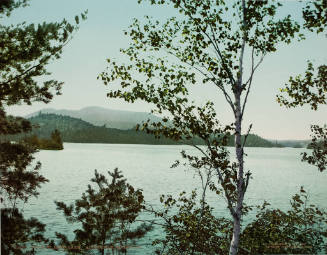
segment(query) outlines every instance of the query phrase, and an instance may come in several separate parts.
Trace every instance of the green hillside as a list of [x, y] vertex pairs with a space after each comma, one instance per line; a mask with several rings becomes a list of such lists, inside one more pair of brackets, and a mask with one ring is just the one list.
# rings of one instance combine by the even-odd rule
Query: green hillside
[[101, 126], [105, 125], [109, 128], [114, 128], [124, 130], [132, 129], [136, 124], [149, 119], [152, 121], [160, 121], [160, 118], [152, 114], [145, 112], [138, 112], [119, 110], [109, 109], [100, 107], [90, 106], [79, 110], [57, 109], [47, 108], [37, 112], [30, 114], [25, 117], [28, 118], [36, 116], [40, 114], [51, 114], [62, 115], [83, 120], [96, 126]]
[[36, 124], [40, 127], [34, 129], [33, 133], [42, 138], [45, 137], [49, 137], [49, 135], [54, 129], [58, 129], [60, 132], [64, 142], [81, 143], [110, 143], [133, 144], [176, 144], [176, 142], [166, 139], [155, 139], [154, 137], [143, 132], [138, 132], [134, 130], [123, 130], [111, 128], [107, 128], [105, 125], [101, 126], [96, 126], [80, 119], [54, 114], [40, 114], [28, 119], [34, 124]]
[[[156, 139], [151, 135], [147, 134], [144, 132], [138, 132], [132, 129], [128, 130], [123, 130], [111, 128], [107, 128], [105, 125], [101, 126], [96, 126], [80, 119], [67, 116], [52, 114], [38, 114], [28, 119], [33, 123], [33, 124], [40, 127], [34, 129], [32, 133], [41, 138], [48, 138], [55, 129], [60, 130], [63, 142], [82, 143], [107, 143], [130, 144], [168, 144], [180, 144], [166, 138]], [[250, 134], [247, 140], [246, 146], [251, 147], [281, 147], [279, 144], [273, 143], [258, 136], [253, 134]], [[231, 136], [229, 146], [234, 146], [234, 136]], [[201, 144], [202, 140], [198, 140], [194, 143]]]

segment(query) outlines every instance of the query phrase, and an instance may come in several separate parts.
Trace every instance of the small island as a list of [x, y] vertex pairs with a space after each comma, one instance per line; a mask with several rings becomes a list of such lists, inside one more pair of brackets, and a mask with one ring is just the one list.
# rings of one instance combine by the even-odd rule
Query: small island
[[25, 138], [22, 141], [35, 147], [42, 150], [63, 150], [63, 142], [59, 130], [55, 129], [51, 134], [51, 136], [49, 139], [45, 138], [40, 138], [35, 134]]

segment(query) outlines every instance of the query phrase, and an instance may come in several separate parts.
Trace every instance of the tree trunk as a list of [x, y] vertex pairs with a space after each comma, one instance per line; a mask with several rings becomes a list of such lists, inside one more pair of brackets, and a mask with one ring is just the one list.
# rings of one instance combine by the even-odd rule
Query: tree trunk
[[[241, 228], [242, 212], [243, 203], [245, 191], [244, 176], [244, 163], [243, 158], [244, 154], [243, 151], [243, 147], [241, 139], [242, 131], [242, 126], [243, 110], [241, 104], [241, 96], [243, 88], [243, 80], [242, 82], [243, 74], [243, 60], [246, 41], [246, 34], [243, 30], [243, 40], [240, 54], [239, 63], [239, 73], [237, 82], [233, 85], [235, 85], [234, 97], [235, 95], [235, 144], [236, 156], [238, 164], [237, 189], [237, 198], [236, 205], [233, 217], [234, 222], [232, 239], [230, 246], [229, 255], [236, 255], [239, 248]], [[245, 0], [242, 0], [243, 24], [243, 29], [246, 29], [246, 18], [245, 20], [246, 7]]]
[[240, 219], [236, 218], [234, 218], [233, 233], [232, 240], [230, 246], [229, 255], [235, 255], [237, 254], [240, 238], [240, 228], [241, 224]]
[[240, 77], [238, 84], [235, 94], [235, 110], [236, 108], [235, 117], [235, 144], [236, 156], [238, 164], [237, 192], [237, 200], [235, 209], [235, 213], [233, 216], [234, 224], [233, 229], [233, 233], [231, 242], [230, 246], [229, 255], [236, 255], [238, 250], [240, 238], [241, 229], [241, 225], [242, 209], [244, 197], [245, 190], [244, 179], [244, 168], [243, 153], [243, 149], [241, 140], [242, 122], [241, 96], [241, 88], [242, 80]]

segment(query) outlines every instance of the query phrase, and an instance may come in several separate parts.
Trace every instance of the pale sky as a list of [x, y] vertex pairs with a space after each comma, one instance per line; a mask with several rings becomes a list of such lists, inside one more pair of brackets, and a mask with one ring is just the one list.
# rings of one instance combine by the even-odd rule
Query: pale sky
[[[130, 104], [120, 101], [106, 98], [106, 93], [110, 90], [95, 78], [106, 68], [106, 58], [120, 59], [119, 48], [128, 46], [128, 39], [123, 32], [132, 22], [132, 18], [141, 18], [145, 15], [161, 18], [168, 17], [175, 14], [174, 9], [137, 4], [137, 0], [44, 0], [31, 0], [29, 7], [19, 9], [14, 12], [11, 17], [1, 21], [7, 24], [20, 22], [37, 23], [45, 21], [59, 21], [65, 18], [71, 21], [74, 20], [74, 16], [88, 9], [88, 19], [82, 23], [80, 29], [65, 49], [61, 59], [49, 65], [49, 69], [53, 74], [54, 79], [65, 82], [62, 96], [57, 96], [48, 104], [35, 103], [31, 106], [14, 106], [7, 109], [8, 113], [23, 116], [44, 108], [69, 109], [79, 109], [89, 106], [97, 106], [114, 109], [137, 111], [150, 111], [150, 106], [143, 103]], [[311, 33], [305, 42], [295, 42], [291, 45], [279, 47], [278, 52], [267, 56], [255, 76], [252, 89], [248, 102], [243, 126], [246, 131], [249, 124], [253, 124], [253, 133], [269, 139], [308, 139], [310, 132], [310, 124], [326, 124], [327, 106], [320, 107], [319, 111], [311, 111], [309, 106], [293, 109], [288, 109], [279, 106], [276, 100], [276, 95], [288, 80], [290, 75], [302, 74], [306, 67], [306, 60], [310, 59], [315, 64], [327, 63], [327, 38], [323, 35], [318, 35]], [[219, 118], [225, 125], [232, 122], [231, 111], [221, 95], [215, 88], [206, 86], [197, 86], [191, 95], [198, 103], [203, 104], [208, 100], [214, 100]], [[298, 5], [297, 1], [286, 1], [283, 12], [292, 14], [296, 12]]]

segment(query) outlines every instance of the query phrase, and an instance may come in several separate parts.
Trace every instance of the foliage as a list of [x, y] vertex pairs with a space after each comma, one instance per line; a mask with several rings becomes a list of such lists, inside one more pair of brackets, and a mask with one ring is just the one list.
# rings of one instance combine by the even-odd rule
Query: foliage
[[34, 159], [33, 154], [36, 151], [34, 147], [21, 144], [12, 144], [8, 142], [2, 142], [0, 145], [0, 167], [1, 177], [0, 181], [1, 187], [1, 203], [3, 206], [1, 209], [1, 254], [29, 254], [30, 250], [24, 248], [26, 242], [40, 242], [45, 240], [42, 235], [44, 231], [44, 225], [35, 218], [27, 219], [23, 217], [22, 211], [18, 209], [21, 202], [26, 203], [31, 196], [37, 197], [39, 193], [37, 190], [42, 184], [48, 181], [48, 180], [38, 173], [41, 165], [38, 161], [33, 167], [32, 163]]
[[306, 28], [311, 31], [315, 31], [319, 33], [323, 32], [326, 28], [327, 20], [327, 1], [325, 0], [319, 0], [315, 1], [309, 0], [311, 1], [308, 1], [306, 6], [303, 10], [303, 17], [305, 21], [304, 26]]
[[98, 250], [99, 254], [103, 254], [107, 250], [117, 251], [120, 254], [126, 254], [128, 246], [135, 240], [143, 237], [147, 232], [151, 230], [151, 226], [146, 224], [141, 224], [135, 227], [135, 222], [139, 214], [143, 209], [144, 198], [140, 189], [135, 190], [122, 176], [120, 171], [116, 168], [113, 172], [107, 172], [112, 179], [110, 183], [103, 174], [99, 174], [95, 169], [95, 177], [90, 180], [94, 184], [95, 188], [90, 185], [80, 199], [75, 200], [75, 203], [69, 206], [62, 202], [55, 202], [58, 210], [61, 210], [64, 214], [68, 223], [80, 223], [79, 228], [74, 231], [75, 236], [73, 241], [69, 241], [66, 235], [60, 233], [56, 233], [56, 237], [60, 239], [60, 246], [66, 247], [67, 254], [93, 254], [94, 250]]
[[[316, 206], [308, 203], [308, 194], [301, 188], [300, 194], [295, 194], [290, 202], [291, 208], [287, 211], [269, 208], [269, 204], [265, 201], [262, 206], [257, 206], [257, 210], [254, 218], [250, 223], [245, 226], [241, 234], [240, 248], [238, 254], [244, 255], [249, 254], [318, 254], [323, 251], [327, 235], [327, 212], [320, 209]], [[161, 201], [164, 206], [164, 210], [155, 212], [156, 216], [160, 218], [166, 235], [163, 239], [156, 239], [153, 244], [157, 247], [156, 254], [224, 254], [228, 253], [229, 245], [232, 233], [232, 222], [230, 219], [215, 215], [213, 208], [203, 201], [197, 201], [195, 190], [190, 197], [186, 197], [185, 192], [181, 193], [177, 200], [170, 196], [162, 196]], [[250, 210], [256, 209], [251, 206]]]
[[281, 92], [286, 92], [290, 99], [286, 99], [285, 97], [281, 96], [277, 96], [277, 100], [281, 105], [285, 105], [287, 107], [291, 107], [302, 106], [305, 104], [309, 104], [313, 110], [317, 110], [319, 104], [326, 104], [327, 102], [327, 65], [322, 65], [318, 67], [317, 75], [314, 71], [313, 63], [309, 62], [304, 79], [300, 74], [294, 78], [290, 77], [289, 81], [290, 85], [286, 85], [286, 88], [282, 89], [281, 88]]
[[[317, 110], [319, 104], [326, 104], [327, 80], [327, 65], [321, 65], [315, 68], [310, 60], [309, 60], [304, 79], [300, 74], [294, 78], [290, 77], [289, 81], [290, 85], [286, 84], [286, 88], [280, 90], [290, 98], [287, 98], [283, 95], [278, 95], [277, 100], [280, 104], [289, 107], [301, 106], [305, 104], [309, 104], [313, 110]], [[303, 27], [312, 32], [316, 31], [317, 35], [318, 34], [326, 30], [327, 24], [327, 0], [319, 0], [317, 1], [308, 1], [306, 6], [302, 11], [304, 22]]]
[[[31, 131], [32, 125], [21, 117], [6, 116], [5, 107], [22, 103], [30, 104], [35, 101], [48, 103], [55, 94], [60, 94], [61, 82], [52, 79], [41, 82], [41, 78], [51, 74], [46, 70], [47, 63], [60, 57], [63, 48], [72, 37], [73, 32], [78, 28], [79, 18], [76, 17], [76, 25], [72, 25], [65, 20], [55, 23], [29, 24], [25, 22], [18, 24], [6, 25], [0, 24], [0, 143], [0, 165], [2, 202], [6, 205], [1, 211], [2, 254], [30, 254], [31, 250], [23, 248], [24, 243], [29, 244], [34, 241], [45, 241], [42, 235], [44, 231], [44, 225], [34, 218], [24, 219], [23, 210], [18, 207], [27, 202], [30, 197], [39, 195], [37, 189], [48, 180], [39, 174], [40, 164], [39, 162], [32, 166], [36, 149], [27, 144], [10, 142], [3, 140], [3, 135], [13, 135]], [[28, 0], [5, 0], [0, 2], [0, 20], [10, 15], [16, 8], [24, 7], [28, 4]], [[84, 12], [81, 19], [85, 18]]]
[[[289, 107], [293, 107], [302, 106], [307, 104], [310, 105], [312, 110], [317, 110], [319, 105], [327, 105], [327, 65], [323, 64], [314, 69], [312, 62], [308, 61], [308, 66], [303, 79], [301, 75], [299, 75], [294, 78], [290, 77], [288, 86], [286, 83], [286, 88], [280, 90], [285, 94], [277, 96], [277, 101], [282, 105]], [[308, 155], [306, 152], [302, 153], [302, 161], [306, 161], [310, 164], [317, 166], [319, 171], [323, 172], [326, 168], [327, 160], [327, 129], [324, 127], [320, 127], [317, 125], [311, 125], [312, 136], [312, 140], [309, 146], [313, 150], [312, 155]], [[303, 9], [304, 27], [310, 31], [316, 31], [318, 34], [326, 30], [327, 26], [327, 0], [319, 0], [317, 1], [308, 1], [307, 6]]]
[[[18, 104], [22, 102], [30, 104], [34, 101], [41, 101], [47, 103], [52, 99], [54, 93], [59, 94], [63, 83], [55, 80], [47, 80], [42, 83], [38, 82], [38, 78], [52, 74], [46, 69], [47, 64], [52, 60], [60, 58], [63, 48], [72, 37], [73, 32], [78, 28], [79, 18], [80, 17], [76, 16], [76, 26], [72, 25], [65, 20], [61, 22], [49, 23], [45, 23], [36, 25], [23, 23], [9, 26], [0, 25], [0, 41], [1, 49], [0, 54], [1, 58], [0, 67], [0, 106]], [[8, 1], [1, 1], [0, 10], [0, 18], [3, 18], [5, 10], [12, 9], [27, 1], [20, 1], [10, 0]], [[80, 16], [84, 19], [86, 18], [85, 13]]]
[[232, 221], [225, 218], [218, 218], [213, 215], [213, 208], [209, 206], [206, 202], [202, 201], [200, 207], [198, 204], [196, 191], [193, 191], [190, 197], [187, 197], [185, 192], [182, 192], [176, 200], [170, 195], [166, 196], [162, 195], [160, 199], [161, 202], [164, 207], [164, 210], [155, 212], [156, 217], [162, 218], [163, 226], [166, 236], [162, 239], [157, 239], [152, 243], [157, 247], [156, 254], [212, 254], [224, 254], [228, 249], [232, 231]]
[[327, 164], [327, 127], [320, 127], [317, 125], [312, 125], [311, 127], [312, 135], [313, 139], [312, 137], [311, 143], [307, 146], [314, 151], [309, 156], [307, 152], [302, 153], [302, 161], [307, 161], [309, 164], [317, 166], [320, 172], [326, 170]]
[[[2, 0], [0, 4], [0, 11], [1, 15], [3, 15], [10, 16], [11, 12], [15, 9], [21, 7], [26, 7], [27, 3], [30, 0]], [[1, 18], [3, 18], [2, 16]]]
[[25, 244], [33, 242], [41, 243], [39, 242], [47, 242], [43, 235], [45, 230], [45, 225], [41, 223], [35, 218], [25, 219], [22, 213], [16, 208], [14, 209], [10, 208], [6, 208], [1, 210], [1, 221], [6, 224], [2, 224], [1, 249], [1, 254], [15, 254], [19, 255], [24, 254], [35, 254], [33, 248]]
[[247, 225], [242, 233], [241, 246], [244, 250], [249, 252], [244, 254], [318, 254], [323, 251], [326, 244], [327, 230], [327, 212], [312, 204], [308, 205], [308, 194], [302, 187], [299, 194], [295, 194], [290, 202], [292, 208], [285, 212], [279, 209], [271, 209], [266, 207], [270, 204], [265, 202], [260, 208], [254, 221]]
[[[176, 140], [191, 139], [196, 136], [203, 140], [207, 146], [207, 153], [200, 150], [209, 165], [224, 178], [221, 169], [217, 168], [215, 154], [216, 148], [211, 147], [221, 138], [214, 139], [221, 134], [213, 103], [209, 102], [201, 107], [197, 106], [190, 99], [190, 85], [195, 84], [210, 84], [223, 94], [234, 115], [235, 120], [231, 130], [231, 124], [224, 130], [235, 134], [236, 163], [230, 172], [226, 175], [226, 180], [231, 180], [229, 173], [236, 177], [230, 183], [225, 185], [225, 194], [230, 194], [227, 198], [234, 225], [229, 255], [236, 254], [239, 241], [243, 202], [249, 178], [244, 168], [244, 147], [246, 143], [246, 138], [242, 143], [242, 122], [248, 97], [255, 72], [266, 54], [276, 52], [278, 44], [283, 43], [289, 44], [296, 37], [299, 41], [305, 37], [300, 33], [300, 25], [291, 19], [290, 15], [276, 18], [279, 8], [282, 4], [278, 1], [253, 1], [237, 0], [233, 1], [213, 0], [200, 1], [190, 0], [141, 0], [137, 2], [148, 2], [155, 5], [171, 5], [180, 13], [178, 17], [169, 18], [165, 23], [146, 16], [144, 24], [136, 19], [125, 33], [131, 40], [130, 47], [121, 50], [128, 60], [124, 65], [108, 59], [110, 67], [98, 76], [106, 84], [119, 82], [122, 88], [115, 90], [110, 90], [107, 95], [111, 98], [119, 98], [132, 103], [139, 99], [152, 104], [154, 112], [164, 115], [163, 122], [155, 123], [144, 122], [142, 128], [152, 133], [158, 137], [163, 136]], [[247, 73], [243, 67], [245, 62], [250, 65]], [[247, 62], [245, 58], [248, 54], [250, 57]]]
[[3, 135], [10, 135], [25, 132], [29, 132], [33, 129], [31, 123], [23, 118], [19, 117], [8, 116], [7, 117], [5, 112], [0, 106], [0, 134]]
[[33, 147], [20, 144], [13, 144], [6, 142], [8, 143], [2, 143], [0, 147], [0, 156], [1, 162], [0, 166], [1, 176], [1, 195], [4, 197], [5, 203], [10, 203], [10, 207], [15, 208], [19, 200], [26, 203], [31, 196], [37, 197], [38, 195], [37, 189], [44, 183], [49, 181], [41, 175], [40, 176], [39, 171], [41, 165], [38, 161], [35, 166], [31, 166], [34, 159], [33, 154], [35, 152], [35, 148]]

